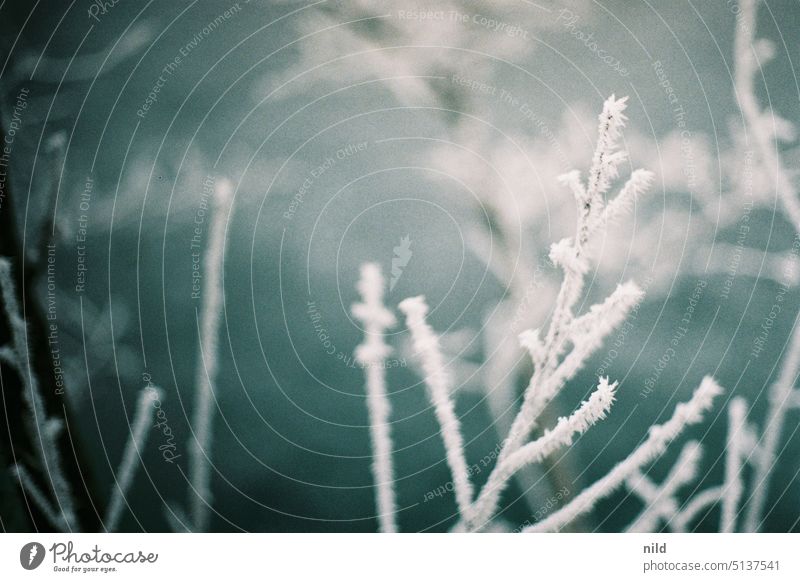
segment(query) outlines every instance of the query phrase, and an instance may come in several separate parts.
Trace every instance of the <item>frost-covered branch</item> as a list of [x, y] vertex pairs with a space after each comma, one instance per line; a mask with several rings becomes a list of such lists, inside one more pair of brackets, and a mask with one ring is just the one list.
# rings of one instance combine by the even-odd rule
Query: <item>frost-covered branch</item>
[[189, 474], [190, 484], [188, 490], [194, 531], [206, 531], [209, 523], [209, 509], [212, 501], [210, 468], [213, 439], [214, 392], [219, 364], [219, 354], [218, 339], [223, 307], [223, 272], [225, 248], [225, 231], [229, 208], [233, 195], [233, 185], [225, 178], [216, 183], [209, 236], [204, 263], [205, 274], [202, 309], [198, 321], [200, 338], [198, 358], [195, 377], [196, 393], [193, 423], [194, 438], [189, 440]]
[[584, 490], [570, 503], [538, 523], [523, 530], [527, 533], [538, 532], [557, 531], [572, 521], [577, 517], [590, 511], [599, 500], [605, 498], [618, 488], [636, 471], [662, 454], [669, 443], [675, 439], [687, 426], [700, 422], [705, 412], [709, 410], [715, 397], [721, 393], [722, 389], [712, 377], [705, 377], [688, 402], [677, 405], [672, 417], [664, 424], [651, 427], [647, 439], [630, 455], [611, 470], [607, 475]]
[[619, 164], [627, 158], [626, 153], [616, 149], [626, 118], [623, 113], [627, 98], [617, 99], [612, 95], [604, 104], [603, 110], [599, 117], [598, 139], [586, 187], [579, 187], [579, 175], [575, 170], [561, 177], [562, 182], [570, 187], [578, 205], [576, 234], [573, 240], [565, 239], [554, 245], [551, 251], [551, 259], [564, 270], [564, 280], [558, 296], [545, 343], [547, 366], [553, 367], [563, 349], [561, 335], [573, 316], [572, 311], [582, 292], [584, 276], [589, 267], [583, 251], [604, 207], [604, 195], [609, 189], [611, 180], [617, 177]]
[[644, 292], [634, 282], [629, 282], [617, 286], [615, 290], [603, 303], [592, 306], [587, 313], [573, 320], [569, 329], [569, 338], [573, 346], [572, 352], [580, 353], [581, 362], [574, 362], [579, 366], [583, 363], [582, 360], [589, 357], [597, 349], [601, 346], [606, 337], [620, 325], [627, 317], [631, 311], [644, 297]]
[[[666, 520], [677, 512], [679, 506], [675, 496], [680, 488], [695, 479], [701, 454], [701, 446], [695, 441], [690, 441], [685, 445], [672, 469], [660, 487], [651, 488], [652, 482], [638, 471], [629, 477], [626, 482], [629, 488], [640, 496], [645, 503], [645, 508], [626, 530], [632, 532], [656, 532], [660, 522]], [[648, 484], [646, 488], [641, 487], [644, 483]]]
[[[535, 427], [536, 419], [544, 408], [576, 372], [610, 332], [625, 319], [633, 305], [641, 299], [642, 292], [632, 282], [620, 286], [604, 304], [577, 321], [577, 328], [573, 331], [575, 317], [574, 310], [583, 290], [585, 274], [590, 266], [585, 253], [587, 244], [608, 210], [604, 197], [618, 173], [618, 167], [626, 158], [625, 152], [616, 149], [626, 119], [624, 112], [627, 98], [617, 99], [613, 95], [605, 103], [599, 118], [598, 139], [587, 184], [583, 185], [577, 170], [561, 176], [560, 181], [571, 189], [578, 205], [578, 213], [575, 238], [562, 240], [552, 246], [550, 254], [551, 261], [563, 270], [564, 276], [549, 325], [543, 339], [530, 334], [524, 337], [524, 343], [531, 353], [534, 364], [534, 371], [524, 395], [522, 407], [513, 424], [499, 460], [511, 454], [524, 442]], [[652, 181], [652, 174], [643, 170], [632, 176], [620, 195], [624, 199], [612, 205], [612, 215], [617, 216], [631, 203], [630, 198], [644, 191]], [[588, 330], [581, 322], [601, 323], [598, 329], [590, 329], [591, 333], [579, 333]], [[560, 359], [570, 345], [574, 347], [560, 364]]]
[[[523, 395], [523, 402], [500, 449], [494, 468], [474, 504], [460, 428], [450, 396], [450, 382], [437, 336], [425, 320], [428, 308], [422, 297], [408, 298], [400, 304], [410, 330], [415, 351], [421, 359], [427, 387], [440, 425], [462, 522], [456, 528], [474, 532], [490, 526], [503, 490], [511, 478], [524, 467], [541, 462], [559, 448], [571, 444], [574, 437], [584, 432], [606, 414], [612, 402], [616, 385], [603, 378], [589, 399], [571, 416], [559, 419], [555, 426], [533, 441], [528, 440], [542, 412], [617, 327], [621, 324], [643, 297], [641, 289], [631, 282], [620, 285], [606, 300], [579, 316], [574, 311], [583, 293], [585, 277], [590, 267], [589, 255], [591, 238], [600, 226], [625, 214], [652, 182], [652, 173], [637, 169], [608, 206], [606, 196], [627, 153], [617, 149], [625, 119], [626, 98], [617, 99], [613, 96], [605, 102], [599, 120], [597, 145], [585, 184], [577, 169], [560, 177], [560, 182], [570, 189], [578, 206], [575, 236], [553, 244], [550, 250], [550, 261], [564, 272], [549, 325], [543, 330], [530, 330], [520, 335], [520, 344], [529, 351], [533, 364], [533, 372]], [[635, 470], [658, 454], [685, 424], [693, 421], [692, 410], [683, 405], [676, 410], [676, 419], [652, 431], [648, 443], [633, 455], [628, 466]], [[698, 391], [700, 399], [711, 390], [706, 381]]]
[[700, 493], [693, 496], [685, 505], [682, 510], [675, 515], [668, 523], [668, 524], [674, 532], [685, 532], [692, 521], [703, 511], [712, 505], [720, 501], [722, 497], [723, 486], [714, 486], [706, 489]]
[[725, 450], [725, 476], [723, 485], [709, 488], [692, 497], [680, 512], [675, 508], [670, 512], [676, 516], [666, 523], [675, 531], [684, 532], [691, 521], [702, 511], [711, 505], [721, 501], [720, 532], [727, 533], [737, 531], [736, 525], [740, 504], [744, 489], [743, 478], [744, 463], [748, 461], [753, 462], [762, 454], [761, 449], [757, 446], [755, 434], [746, 421], [748, 406], [746, 401], [740, 397], [734, 397], [728, 405], [728, 431]]
[[379, 265], [372, 263], [362, 265], [358, 289], [362, 302], [353, 305], [352, 310], [353, 316], [364, 324], [365, 340], [356, 348], [356, 360], [365, 368], [367, 399], [373, 455], [372, 471], [376, 490], [376, 502], [380, 531], [390, 533], [397, 532], [395, 517], [396, 509], [396, 496], [394, 486], [394, 473], [392, 459], [392, 443], [389, 425], [391, 408], [387, 393], [384, 362], [391, 350], [384, 340], [386, 329], [395, 325], [395, 317], [383, 304], [385, 284]]
[[553, 430], [548, 430], [539, 438], [525, 445], [506, 458], [491, 475], [474, 505], [474, 526], [481, 529], [493, 516], [503, 490], [512, 476], [525, 466], [540, 462], [546, 457], [560, 448], [571, 445], [575, 436], [582, 434], [597, 422], [605, 417], [613, 402], [617, 383], [609, 384], [607, 378], [601, 378], [596, 389], [577, 411], [568, 417], [560, 418]]
[[789, 344], [784, 353], [778, 378], [768, 389], [768, 409], [762, 435], [758, 443], [759, 452], [754, 457], [754, 471], [751, 483], [751, 494], [743, 524], [743, 531], [752, 532], [760, 529], [772, 475], [777, 458], [777, 454], [787, 414], [793, 407], [796, 397], [795, 383], [800, 373], [800, 313], [795, 319]]
[[428, 310], [424, 297], [418, 296], [403, 300], [398, 306], [405, 315], [407, 325], [410, 331], [415, 350], [421, 360], [425, 376], [425, 381], [434, 410], [438, 421], [445, 446], [447, 461], [451, 471], [454, 485], [456, 500], [461, 516], [467, 524], [471, 523], [472, 486], [469, 477], [460, 425], [450, 395], [450, 382], [439, 345], [439, 338], [425, 320]]
[[[49, 519], [53, 521], [52, 513], [60, 512], [61, 516], [59, 520], [63, 524], [66, 531], [78, 531], [78, 526], [72, 489], [65, 475], [57, 440], [59, 421], [48, 417], [38, 380], [31, 368], [27, 326], [24, 320], [17, 300], [15, 287], [13, 282], [11, 265], [7, 259], [0, 257], [0, 290], [12, 337], [12, 345], [4, 352], [6, 358], [13, 358], [16, 368], [23, 382], [23, 396], [29, 412], [30, 426], [42, 467], [54, 496], [57, 510], [51, 509]], [[32, 489], [33, 482], [25, 470], [18, 466], [17, 471], [24, 491], [30, 492], [45, 514], [50, 506], [43, 503], [45, 498], [41, 491]]]
[[736, 531], [736, 520], [743, 489], [742, 477], [743, 461], [747, 453], [745, 443], [747, 404], [743, 398], [738, 397], [732, 399], [728, 407], [728, 433], [725, 454], [725, 481], [723, 489], [721, 524], [720, 529], [721, 533], [730, 533]]
[[[777, 116], [774, 111], [763, 109], [759, 102], [756, 91], [756, 80], [761, 66], [773, 56], [774, 50], [767, 39], [756, 39], [757, 8], [758, 0], [740, 0], [734, 50], [736, 98], [745, 123], [747, 135], [751, 135], [757, 156], [767, 175], [772, 176], [776, 193], [787, 219], [793, 226], [796, 232], [800, 234], [800, 204], [797, 190], [783, 162], [777, 142], [787, 140], [794, 128], [788, 121]], [[784, 354], [778, 378], [769, 389], [768, 398], [769, 406], [759, 446], [761, 451], [755, 456], [754, 472], [750, 488], [752, 492], [743, 523], [743, 531], [756, 531], [760, 529], [781, 436], [794, 394], [793, 387], [800, 371], [800, 315], [795, 320], [792, 334], [788, 348]]]
[[534, 374], [526, 391], [522, 407], [512, 426], [501, 460], [515, 451], [535, 427], [536, 420], [547, 405], [559, 392], [569, 380], [573, 378], [592, 354], [601, 346], [606, 337], [622, 323], [636, 304], [642, 299], [643, 293], [635, 283], [630, 282], [619, 286], [603, 304], [593, 306], [587, 314], [571, 321], [562, 334], [572, 343], [572, 349], [556, 367], [547, 372], [547, 346], [539, 340], [538, 331], [523, 332], [520, 337], [522, 345], [528, 349], [535, 366]]
[[637, 470], [628, 477], [625, 484], [630, 491], [638, 496], [646, 504], [654, 503], [657, 499], [659, 495], [659, 486], [646, 475]]
[[598, 138], [589, 175], [587, 191], [590, 203], [595, 206], [602, 204], [602, 197], [609, 189], [612, 180], [618, 177], [618, 166], [627, 159], [627, 153], [616, 149], [627, 118], [624, 114], [627, 104], [628, 97], [617, 99], [613, 95], [605, 101], [602, 112], [599, 117]]
[[31, 498], [33, 502], [39, 509], [48, 521], [59, 531], [67, 531], [67, 524], [63, 518], [53, 507], [47, 497], [36, 484], [32, 477], [24, 466], [18, 464], [10, 468], [11, 473], [19, 482], [21, 488], [25, 494]]
[[[632, 282], [619, 286], [611, 296], [602, 304], [593, 306], [588, 313], [573, 321], [567, 332], [572, 348], [555, 369], [551, 371], [549, 376], [543, 375], [535, 391], [531, 391], [528, 402], [523, 405], [524, 416], [519, 417], [517, 429], [527, 436], [533, 428], [536, 420], [547, 405], [574, 376], [580, 371], [586, 361], [602, 344], [606, 337], [620, 325], [643, 296], [643, 292]], [[528, 350], [535, 365], [539, 362], [543, 362], [545, 349], [539, 340], [537, 330], [530, 330], [520, 335], [521, 344]]]
[[161, 397], [161, 392], [157, 388], [148, 386], [143, 389], [140, 393], [129, 437], [124, 450], [122, 458], [115, 476], [115, 485], [112, 490], [110, 502], [107, 509], [104, 522], [107, 532], [113, 532], [117, 531], [124, 507], [127, 503], [127, 495], [131, 487], [142, 451], [146, 443], [154, 412], [153, 403]]
[[[536, 426], [537, 418], [569, 380], [573, 378], [603, 341], [626, 317], [643, 296], [642, 291], [632, 282], [621, 285], [602, 304], [592, 307], [587, 314], [577, 317], [574, 311], [583, 291], [585, 275], [590, 267], [586, 249], [591, 237], [603, 221], [617, 217], [633, 204], [633, 199], [646, 189], [652, 181], [652, 173], [642, 170], [632, 175], [608, 214], [605, 198], [613, 180], [618, 176], [618, 167], [627, 157], [625, 152], [617, 149], [625, 119], [626, 98], [617, 99], [613, 96], [605, 102], [599, 118], [598, 139], [587, 181], [583, 185], [579, 172], [575, 170], [561, 176], [558, 180], [570, 189], [578, 206], [575, 238], [564, 239], [551, 246], [550, 260], [565, 273], [545, 335], [536, 329], [520, 334], [520, 343], [530, 352], [534, 370], [523, 396], [523, 403], [509, 430], [487, 484], [495, 485], [506, 482], [503, 473], [508, 467], [505, 463], [523, 446]], [[483, 522], [494, 513], [499, 497], [496, 486], [492, 492], [486, 491], [478, 509]]]
[[797, 197], [797, 191], [782, 161], [777, 142], [793, 132], [787, 130], [792, 124], [778, 116], [774, 111], [762, 109], [756, 93], [756, 80], [761, 68], [774, 55], [774, 49], [767, 39], [755, 39], [758, 0], [739, 0], [739, 12], [734, 44], [734, 77], [736, 98], [746, 126], [748, 135], [752, 135], [754, 145], [760, 161], [774, 179], [776, 192], [788, 220], [793, 224], [795, 231], [800, 232], [800, 204]]
[[648, 170], [638, 169], [633, 171], [629, 179], [623, 187], [618, 195], [611, 200], [604, 210], [601, 218], [603, 223], [611, 223], [630, 213], [633, 209], [637, 200], [641, 194], [645, 193], [651, 186], [654, 178], [654, 174]]

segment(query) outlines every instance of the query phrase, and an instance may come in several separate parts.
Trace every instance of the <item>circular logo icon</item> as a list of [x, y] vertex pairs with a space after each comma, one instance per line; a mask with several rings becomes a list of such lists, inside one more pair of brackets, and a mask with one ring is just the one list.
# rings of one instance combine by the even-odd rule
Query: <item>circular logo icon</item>
[[33, 570], [40, 566], [44, 559], [46, 552], [44, 547], [42, 544], [35, 542], [30, 542], [23, 546], [20, 552], [20, 562], [23, 568], [27, 570]]

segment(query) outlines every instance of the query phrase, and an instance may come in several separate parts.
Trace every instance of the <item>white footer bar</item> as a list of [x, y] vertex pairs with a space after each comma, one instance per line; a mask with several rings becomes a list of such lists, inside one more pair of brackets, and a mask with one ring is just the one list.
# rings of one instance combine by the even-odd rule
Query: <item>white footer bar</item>
[[364, 581], [445, 581], [558, 579], [566, 581], [584, 579], [624, 581], [633, 580], [800, 580], [800, 537], [794, 534], [592, 534], [395, 534], [94, 534], [54, 535], [0, 534], [0, 580], [180, 580], [195, 575], [221, 582], [237, 582], [241, 580]]

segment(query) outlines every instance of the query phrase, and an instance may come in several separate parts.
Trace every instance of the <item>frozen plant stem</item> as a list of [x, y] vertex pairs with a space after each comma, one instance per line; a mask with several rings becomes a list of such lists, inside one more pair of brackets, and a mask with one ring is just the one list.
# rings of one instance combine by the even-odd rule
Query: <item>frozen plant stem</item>
[[30, 496], [33, 502], [53, 526], [60, 531], [67, 531], [66, 523], [63, 519], [52, 506], [46, 495], [37, 486], [24, 466], [20, 465], [15, 465], [11, 467], [11, 472], [14, 477], [18, 479], [25, 494]]
[[146, 443], [154, 412], [153, 403], [161, 397], [161, 392], [155, 387], [145, 387], [140, 393], [129, 438], [126, 444], [121, 461], [115, 476], [115, 485], [112, 489], [111, 498], [105, 517], [105, 526], [108, 532], [113, 532], [117, 531], [124, 507], [127, 503], [126, 498], [132, 485], [138, 462], [141, 458], [141, 453]]
[[[63, 524], [65, 531], [78, 532], [78, 527], [71, 487], [64, 473], [57, 440], [57, 421], [48, 419], [46, 410], [37, 379], [31, 367], [26, 325], [18, 303], [13, 282], [11, 265], [7, 259], [0, 257], [0, 283], [3, 303], [11, 331], [13, 346], [6, 356], [13, 359], [14, 365], [23, 383], [23, 392], [32, 422], [30, 426], [34, 442], [38, 443], [38, 451], [43, 471], [49, 482], [58, 510], [50, 510], [51, 515], [60, 511], [61, 517], [58, 521]], [[38, 489], [36, 494], [30, 487], [33, 482], [24, 470], [17, 472], [24, 492], [30, 492], [34, 498], [44, 502], [44, 497]], [[42, 503], [36, 502], [43, 510], [47, 508]], [[47, 519], [54, 519], [52, 515]]]
[[[758, 158], [769, 175], [773, 176], [776, 193], [787, 219], [794, 226], [796, 236], [800, 235], [800, 204], [797, 191], [789, 174], [784, 166], [777, 142], [779, 132], [776, 127], [780, 122], [772, 111], [763, 111], [757, 98], [755, 84], [761, 64], [759, 60], [759, 41], [755, 38], [758, 0], [740, 0], [734, 47], [736, 97], [748, 134], [752, 136]], [[763, 435], [759, 443], [760, 451], [755, 457], [754, 470], [750, 488], [751, 493], [743, 523], [743, 530], [747, 532], [758, 531], [761, 527], [777, 453], [787, 414], [791, 407], [794, 386], [800, 371], [800, 315], [794, 320], [794, 327], [789, 346], [784, 356], [778, 378], [768, 391], [768, 410], [763, 429]], [[762, 61], [768, 57], [762, 52]]]
[[721, 533], [733, 533], [736, 529], [736, 521], [739, 503], [743, 492], [742, 477], [742, 463], [745, 453], [743, 445], [746, 435], [745, 419], [747, 410], [746, 402], [741, 397], [733, 398], [728, 407], [728, 416], [729, 420], [727, 441], [725, 453], [725, 482], [723, 490], [721, 523], [720, 528]]
[[674, 518], [667, 523], [674, 532], [685, 532], [690, 524], [700, 513], [719, 501], [722, 496], [723, 486], [711, 487], [692, 497], [680, 512], [676, 514]]
[[406, 323], [410, 331], [415, 351], [422, 363], [429, 395], [439, 424], [445, 447], [447, 461], [452, 474], [457, 504], [461, 517], [468, 525], [472, 523], [472, 490], [460, 427], [450, 395], [449, 380], [440, 346], [438, 337], [426, 321], [428, 307], [423, 296], [418, 296], [403, 300], [398, 306], [405, 315]]
[[223, 305], [223, 287], [222, 283], [225, 247], [225, 232], [229, 208], [233, 195], [232, 184], [226, 179], [221, 179], [216, 185], [214, 192], [214, 205], [211, 219], [209, 236], [204, 263], [205, 277], [203, 288], [202, 306], [198, 321], [200, 341], [195, 379], [196, 393], [193, 421], [194, 438], [189, 440], [189, 473], [190, 483], [188, 493], [194, 531], [203, 532], [208, 530], [210, 506], [213, 500], [210, 483], [211, 450], [213, 442], [213, 421], [215, 397], [214, 393], [219, 363], [219, 352], [218, 341]]
[[487, 524], [492, 517], [502, 492], [511, 477], [525, 466], [540, 462], [558, 449], [571, 445], [575, 435], [581, 435], [597, 422], [605, 417], [613, 402], [617, 383], [609, 384], [607, 378], [601, 378], [597, 387], [588, 400], [571, 416], [560, 418], [554, 428], [545, 432], [540, 438], [523, 446], [504, 460], [490, 476], [474, 505], [473, 525], [479, 529]]
[[376, 491], [376, 502], [380, 532], [393, 533], [397, 531], [395, 516], [396, 510], [396, 497], [394, 487], [394, 473], [392, 459], [392, 443], [389, 424], [391, 409], [387, 394], [384, 362], [391, 350], [384, 340], [386, 329], [393, 326], [396, 321], [394, 316], [383, 304], [385, 283], [379, 266], [373, 262], [362, 265], [359, 283], [357, 287], [361, 298], [361, 303], [353, 304], [352, 315], [364, 325], [364, 342], [357, 347], [355, 355], [358, 363], [365, 368], [367, 400], [373, 456], [372, 470]]
[[752, 135], [757, 154], [765, 168], [774, 176], [776, 192], [786, 216], [793, 225], [796, 232], [800, 232], [800, 203], [790, 177], [783, 165], [776, 140], [776, 119], [774, 113], [762, 110], [756, 95], [755, 82], [762, 64], [758, 61], [757, 42], [755, 37], [757, 9], [758, 0], [740, 0], [735, 39], [734, 63], [735, 67], [734, 80], [737, 103], [744, 119], [748, 132]]
[[[537, 418], [563, 385], [580, 366], [589, 354], [576, 350], [567, 359], [570, 363], [569, 367], [559, 366], [559, 360], [570, 342], [570, 328], [575, 316], [573, 311], [583, 291], [584, 279], [590, 265], [586, 257], [586, 248], [591, 236], [607, 219], [604, 198], [609, 189], [611, 181], [618, 176], [618, 167], [626, 158], [626, 152], [617, 150], [617, 143], [626, 119], [624, 113], [627, 98], [617, 99], [612, 95], [605, 103], [599, 119], [598, 140], [586, 187], [581, 183], [579, 171], [575, 170], [559, 178], [572, 191], [578, 206], [575, 239], [565, 239], [553, 245], [549, 255], [554, 263], [562, 268], [564, 275], [547, 333], [543, 340], [528, 342], [534, 365], [534, 371], [524, 395], [522, 407], [514, 422], [499, 458], [500, 461], [519, 448], [536, 425]], [[612, 219], [633, 205], [633, 199], [646, 189], [652, 180], [652, 172], [638, 169], [617, 197]], [[620, 307], [629, 309], [641, 296], [641, 290], [629, 283], [627, 298]], [[604, 336], [600, 332], [590, 335], [599, 340], [583, 347], [595, 349]], [[608, 313], [614, 315], [618, 325], [628, 313], [615, 310]], [[554, 381], [559, 369], [566, 374]], [[613, 326], [606, 326], [605, 332], [609, 334]]]
[[762, 437], [759, 442], [760, 449], [754, 456], [754, 469], [751, 484], [752, 493], [744, 519], [743, 532], [754, 532], [760, 529], [772, 473], [777, 459], [777, 452], [788, 412], [791, 408], [794, 385], [797, 380], [800, 369], [800, 314], [795, 320], [791, 339], [783, 360], [778, 378], [770, 387], [768, 393], [768, 410]]
[[[636, 198], [650, 186], [654, 174], [645, 170], [635, 170], [618, 195], [606, 206], [605, 199], [612, 180], [618, 176], [618, 167], [627, 157], [626, 152], [618, 150], [618, 143], [626, 118], [624, 114], [627, 98], [617, 99], [612, 95], [605, 103], [599, 119], [597, 144], [586, 184], [582, 183], [579, 171], [574, 170], [560, 177], [560, 181], [571, 190], [578, 206], [576, 235], [551, 246], [550, 259], [563, 270], [564, 275], [549, 325], [543, 339], [538, 329], [526, 332], [520, 336], [522, 345], [530, 352], [534, 370], [524, 394], [521, 407], [505, 440], [488, 483], [501, 483], [500, 474], [507, 459], [522, 447], [536, 427], [539, 416], [565, 385], [583, 366], [587, 358], [599, 348], [606, 337], [625, 319], [636, 304], [642, 300], [643, 292], [632, 281], [621, 285], [602, 304], [593, 306], [587, 314], [577, 318], [574, 311], [583, 291], [585, 277], [590, 265], [587, 255], [592, 236], [603, 224], [616, 219], [634, 206]], [[486, 495], [480, 502], [478, 512], [482, 519], [495, 513], [499, 495]]]
[[[598, 142], [585, 185], [577, 169], [559, 178], [572, 192], [578, 205], [576, 234], [551, 246], [550, 258], [564, 273], [550, 321], [543, 335], [540, 330], [529, 330], [520, 335], [520, 344], [529, 351], [534, 370], [523, 396], [523, 402], [500, 449], [494, 468], [475, 502], [459, 423], [450, 394], [451, 384], [437, 336], [426, 320], [428, 306], [422, 296], [405, 299], [398, 307], [405, 315], [415, 352], [421, 361], [428, 393], [440, 427], [461, 521], [456, 530], [475, 531], [492, 528], [502, 492], [511, 478], [524, 467], [541, 462], [558, 449], [568, 445], [606, 415], [613, 401], [617, 384], [601, 378], [595, 391], [572, 415], [559, 419], [554, 427], [535, 440], [529, 440], [542, 412], [584, 365], [609, 334], [621, 324], [643, 297], [643, 291], [632, 282], [619, 285], [612, 294], [580, 316], [575, 313], [590, 265], [588, 256], [593, 235], [604, 225], [630, 211], [639, 195], [649, 188], [654, 174], [645, 170], [635, 170], [620, 192], [607, 205], [606, 196], [627, 154], [617, 148], [625, 118], [626, 98], [618, 99], [612, 96], [605, 103], [599, 119]], [[646, 463], [657, 457], [685, 426], [698, 421], [719, 389], [712, 379], [706, 378], [688, 403], [678, 405], [672, 419], [663, 425], [652, 427], [648, 439], [630, 457], [573, 502], [543, 522], [544, 527], [560, 527], [591, 508], [595, 501], [612, 491]], [[380, 343], [369, 342], [369, 332], [358, 360], [364, 363], [381, 361], [388, 348]], [[365, 274], [362, 270], [362, 313], [353, 313], [366, 323], [367, 306], [366, 289], [371, 288], [374, 295], [382, 292], [383, 284], [364, 285]], [[373, 442], [377, 443], [383, 438], [378, 430], [388, 407], [370, 411], [373, 427]], [[690, 471], [679, 467], [668, 485], [675, 488], [686, 479]], [[381, 385], [377, 395], [385, 394], [384, 375], [370, 375], [368, 370], [367, 382]], [[672, 490], [665, 487], [661, 491], [673, 501]]]
[[706, 376], [687, 403], [678, 404], [671, 418], [664, 424], [651, 427], [647, 439], [630, 455], [616, 466], [604, 477], [580, 493], [573, 501], [540, 522], [523, 530], [525, 533], [558, 531], [577, 517], [590, 511], [599, 500], [608, 496], [625, 482], [629, 477], [662, 454], [668, 445], [688, 426], [700, 422], [704, 413], [710, 409], [714, 398], [722, 392], [722, 388], [711, 377]]
[[645, 508], [632, 524], [628, 527], [627, 532], [656, 532], [662, 520], [667, 520], [678, 511], [679, 506], [675, 496], [679, 489], [693, 480], [696, 476], [701, 453], [701, 446], [695, 441], [690, 441], [683, 448], [675, 464], [661, 486], [651, 489], [651, 483], [647, 476], [637, 472], [628, 478], [627, 482], [629, 487], [640, 496], [645, 504]]

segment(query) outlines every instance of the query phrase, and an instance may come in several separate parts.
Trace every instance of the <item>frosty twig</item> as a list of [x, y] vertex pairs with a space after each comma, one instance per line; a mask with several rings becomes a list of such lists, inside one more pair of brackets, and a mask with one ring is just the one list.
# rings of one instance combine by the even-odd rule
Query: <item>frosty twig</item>
[[396, 497], [394, 487], [394, 473], [392, 459], [392, 443], [389, 425], [391, 407], [387, 395], [384, 362], [391, 350], [384, 340], [385, 330], [395, 324], [395, 316], [382, 304], [385, 285], [379, 266], [373, 262], [361, 266], [361, 276], [358, 287], [362, 302], [352, 306], [353, 316], [361, 321], [365, 329], [365, 340], [356, 350], [356, 359], [365, 369], [367, 398], [373, 454], [372, 472], [376, 490], [376, 501], [380, 532], [392, 533], [397, 531], [395, 516], [396, 508]]

